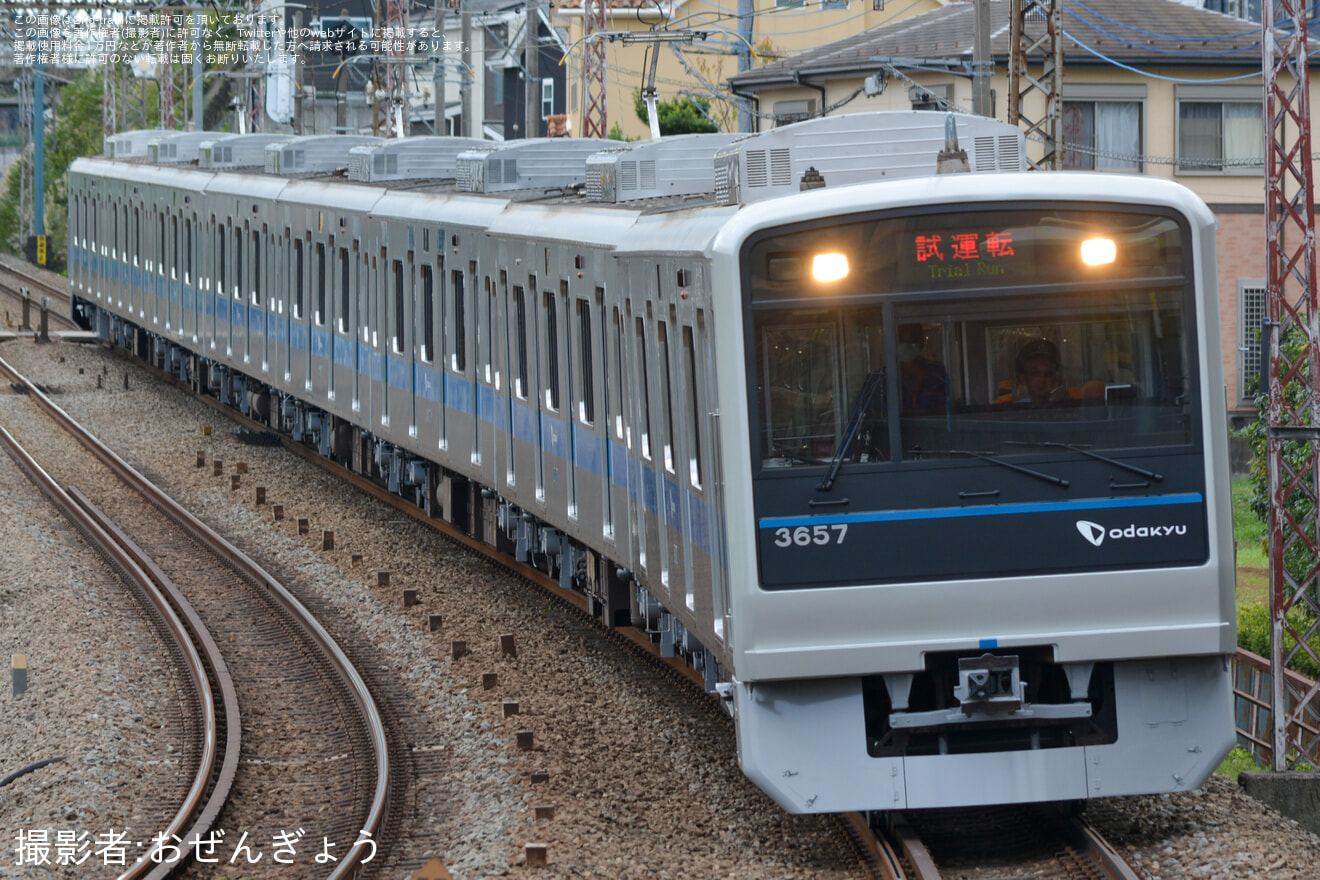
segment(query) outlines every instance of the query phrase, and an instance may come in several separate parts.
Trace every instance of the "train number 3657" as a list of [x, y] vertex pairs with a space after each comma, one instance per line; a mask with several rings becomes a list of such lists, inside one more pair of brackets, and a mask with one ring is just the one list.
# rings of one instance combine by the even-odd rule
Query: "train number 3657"
[[812, 527], [802, 526], [795, 528], [782, 527], [775, 530], [775, 546], [785, 548], [795, 545], [801, 547], [813, 545], [822, 546], [830, 544], [843, 544], [848, 530], [848, 524], [835, 524], [830, 526], [820, 525]]

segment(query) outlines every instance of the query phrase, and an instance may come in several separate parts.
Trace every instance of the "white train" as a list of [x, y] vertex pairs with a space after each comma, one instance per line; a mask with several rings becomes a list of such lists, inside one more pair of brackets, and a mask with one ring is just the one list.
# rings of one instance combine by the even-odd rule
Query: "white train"
[[[178, 136], [136, 132], [111, 143], [115, 158], [80, 159], [70, 172], [70, 267], [76, 312], [102, 335], [400, 492], [471, 534], [548, 570], [587, 595], [607, 626], [634, 625], [702, 671], [735, 715], [741, 768], [790, 812], [878, 810], [1096, 797], [1197, 787], [1234, 742], [1228, 658], [1234, 648], [1234, 579], [1212, 215], [1194, 195], [1170, 181], [1105, 174], [1023, 173], [1022, 134], [992, 120], [956, 117], [972, 173], [934, 174], [947, 120], [937, 113], [829, 117], [749, 137], [697, 136], [630, 145], [570, 140], [486, 144], [449, 139], [221, 138], [203, 145], [196, 165]], [[124, 156], [157, 139], [146, 161]]]

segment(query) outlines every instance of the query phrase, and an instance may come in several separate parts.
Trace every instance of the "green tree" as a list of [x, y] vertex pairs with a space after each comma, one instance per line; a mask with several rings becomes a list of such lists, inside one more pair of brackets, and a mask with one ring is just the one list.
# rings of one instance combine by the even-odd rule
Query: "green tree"
[[[709, 100], [704, 98], [679, 98], [672, 101], [659, 101], [657, 107], [661, 136], [692, 133], [713, 133], [719, 131], [706, 114], [710, 108]], [[634, 104], [637, 115], [645, 123], [650, 124], [648, 112], [639, 90], [634, 90]]]
[[[1299, 484], [1285, 500], [1285, 512], [1308, 533], [1313, 535], [1316, 501], [1307, 490], [1310, 474], [1311, 443], [1307, 440], [1281, 440], [1282, 478], [1286, 482], [1291, 479], [1289, 473], [1298, 475]], [[1266, 418], [1267, 399], [1256, 387], [1255, 399], [1259, 416], [1246, 429], [1253, 455], [1251, 469], [1252, 494], [1250, 504], [1253, 511], [1264, 523], [1269, 523], [1271, 501], [1268, 485], [1268, 460]], [[1304, 583], [1318, 560], [1300, 538], [1285, 549], [1283, 561], [1284, 568], [1295, 583]], [[1314, 629], [1316, 624], [1313, 608], [1318, 604], [1316, 583], [1312, 580], [1305, 590], [1309, 603], [1295, 606], [1288, 619], [1314, 648], [1320, 648]], [[1281, 355], [1289, 363], [1295, 363], [1305, 355], [1306, 333], [1289, 324], [1278, 337]], [[1309, 409], [1305, 404], [1306, 389], [1301, 381], [1292, 381], [1284, 389], [1284, 402], [1300, 415], [1303, 425], [1309, 424]], [[1307, 675], [1313, 675], [1319, 669], [1302, 655], [1298, 655], [1287, 665]], [[1282, 530], [1285, 541], [1291, 536], [1292, 530], [1285, 522]], [[1290, 636], [1286, 640], [1285, 651], [1295, 650], [1295, 643]], [[1258, 651], [1261, 645], [1246, 645], [1240, 632], [1239, 643]], [[1257, 385], [1255, 376], [1247, 381]], [[1268, 651], [1267, 638], [1263, 644]]]
[[[48, 269], [65, 272], [68, 203], [67, 170], [74, 160], [82, 156], [101, 154], [103, 146], [101, 106], [102, 84], [100, 71], [89, 70], [81, 73], [61, 91], [57, 99], [53, 123], [46, 128], [44, 164], [45, 228], [47, 236]], [[21, 252], [23, 230], [19, 227], [18, 206], [20, 190], [19, 166], [15, 165], [8, 176], [5, 196], [0, 205], [0, 246], [12, 253]]]

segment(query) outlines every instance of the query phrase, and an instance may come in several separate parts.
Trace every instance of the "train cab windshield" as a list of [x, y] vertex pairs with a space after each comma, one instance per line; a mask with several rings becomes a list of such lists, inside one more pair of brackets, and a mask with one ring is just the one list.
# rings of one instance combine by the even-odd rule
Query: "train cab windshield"
[[1117, 485], [1128, 495], [1194, 495], [1200, 483], [1193, 275], [1185, 225], [1174, 215], [1122, 211], [1023, 207], [989, 212], [927, 213], [783, 231], [754, 240], [744, 249], [752, 434], [758, 515], [767, 523], [834, 503], [888, 510], [950, 509], [981, 497], [1000, 505], [1113, 497]]

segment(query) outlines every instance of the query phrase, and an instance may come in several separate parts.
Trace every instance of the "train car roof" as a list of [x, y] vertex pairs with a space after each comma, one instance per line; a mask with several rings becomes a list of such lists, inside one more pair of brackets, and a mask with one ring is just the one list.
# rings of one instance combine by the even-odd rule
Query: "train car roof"
[[372, 218], [391, 220], [414, 221], [425, 224], [488, 227], [508, 205], [508, 200], [454, 192], [388, 190], [371, 210]]
[[216, 172], [211, 182], [206, 189], [207, 195], [235, 196], [245, 198], [274, 200], [280, 193], [289, 183], [288, 179], [278, 177], [252, 174]]
[[551, 204], [517, 203], [511, 205], [492, 222], [488, 230], [492, 234], [524, 237], [537, 240], [575, 242], [596, 246], [614, 246], [626, 228], [631, 227], [636, 218], [636, 211], [623, 213], [596, 203], [575, 203], [570, 204]]
[[343, 178], [296, 178], [288, 181], [278, 196], [281, 204], [292, 204], [329, 209], [341, 213], [368, 213], [386, 192], [380, 185], [366, 185], [358, 187], [345, 186]]
[[[654, 206], [640, 215], [616, 240], [616, 254], [620, 256], [648, 253], [708, 253], [719, 232], [740, 210], [735, 206], [722, 206], [706, 203], [685, 205], [681, 203], [658, 211]], [[634, 209], [642, 203], [632, 202]]]
[[200, 191], [215, 177], [214, 173], [192, 167], [142, 164], [96, 157], [76, 159], [69, 170], [97, 177], [110, 178], [133, 183], [189, 188]]

